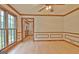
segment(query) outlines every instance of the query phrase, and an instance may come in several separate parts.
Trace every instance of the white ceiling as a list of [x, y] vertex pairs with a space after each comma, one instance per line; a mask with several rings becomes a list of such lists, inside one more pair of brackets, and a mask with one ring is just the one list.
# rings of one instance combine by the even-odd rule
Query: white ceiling
[[43, 11], [39, 12], [38, 12], [40, 9], [41, 8], [45, 5], [41, 4], [43, 5], [39, 4], [12, 4], [10, 5], [16, 9], [16, 10], [22, 14], [60, 14], [58, 15], [63, 14], [64, 14], [72, 10], [73, 9], [77, 8], [78, 6], [79, 8], [79, 4], [71, 4], [57, 5], [53, 5], [53, 9], [54, 11], [53, 12], [47, 11], [44, 9]]

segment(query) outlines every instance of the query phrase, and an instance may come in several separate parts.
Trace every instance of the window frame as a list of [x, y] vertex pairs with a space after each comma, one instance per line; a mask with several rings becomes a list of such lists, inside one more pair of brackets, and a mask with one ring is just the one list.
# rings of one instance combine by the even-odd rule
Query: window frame
[[[0, 13], [0, 31], [1, 31], [1, 36], [4, 34], [4, 39], [2, 40], [2, 37], [1, 37], [1, 41], [5, 41], [0, 43], [2, 46], [0, 49], [1, 50], [6, 47], [6, 43], [5, 42], [6, 42], [6, 25], [5, 22], [6, 22], [6, 19], [5, 19], [5, 10], [2, 9], [0, 9], [0, 12], [3, 11], [4, 12], [4, 24], [3, 25], [5, 26], [1, 28], [1, 21], [2, 20], [1, 17], [3, 17], [3, 16], [1, 16], [1, 13]], [[2, 32], [4, 32], [3, 34]], [[3, 43], [5, 43], [3, 44]], [[4, 45], [4, 46], [3, 46]]]
[[[3, 50], [9, 47], [9, 46], [14, 45], [17, 42], [17, 15], [15, 15], [13, 12], [10, 11], [3, 7], [2, 6], [0, 6], [0, 10], [4, 11], [4, 15], [5, 15], [5, 31], [6, 31], [6, 34], [5, 35], [7, 36], [5, 38], [6, 39], [6, 43], [5, 44], [7, 45], [3, 48], [0, 49], [0, 50]], [[16, 41], [13, 43], [10, 44], [8, 43], [8, 27], [7, 26], [8, 26], [8, 24], [6, 24], [7, 21], [8, 21], [8, 14], [10, 14], [15, 17], [15, 22], [16, 22], [16, 25], [15, 25], [16, 26], [16, 39], [15, 39]], [[9, 44], [9, 45], [8, 45]]]
[[[16, 31], [18, 29], [16, 27], [17, 22], [16, 22], [17, 19], [16, 19], [16, 16], [14, 16], [13, 14], [10, 13], [7, 14], [14, 17], [15, 20], [13, 21], [16, 22], [14, 25], [15, 26], [15, 28], [9, 28], [7, 24], [8, 34], [9, 34], [9, 30], [11, 30], [11, 35], [12, 35], [12, 30], [14, 30], [16, 33], [15, 34], [18, 33]], [[17, 41], [17, 37], [16, 37], [15, 42], [12, 43], [12, 40], [11, 40], [11, 44], [15, 43]], [[11, 45], [9, 44], [9, 38], [8, 38], [8, 45]], [[17, 36], [17, 35], [14, 35]], [[7, 21], [8, 22], [8, 20]], [[10, 22], [12, 22], [10, 21]], [[11, 19], [10, 19], [11, 20]], [[9, 36], [8, 36], [9, 37]], [[12, 37], [11, 37], [12, 38]]]

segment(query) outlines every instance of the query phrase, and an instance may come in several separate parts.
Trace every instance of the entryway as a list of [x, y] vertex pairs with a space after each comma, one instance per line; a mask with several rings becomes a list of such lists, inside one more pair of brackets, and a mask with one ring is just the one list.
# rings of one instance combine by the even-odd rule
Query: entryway
[[33, 41], [34, 35], [34, 18], [22, 18], [22, 22], [21, 20], [22, 24], [22, 40], [23, 40], [29, 36], [33, 37], [32, 38]]

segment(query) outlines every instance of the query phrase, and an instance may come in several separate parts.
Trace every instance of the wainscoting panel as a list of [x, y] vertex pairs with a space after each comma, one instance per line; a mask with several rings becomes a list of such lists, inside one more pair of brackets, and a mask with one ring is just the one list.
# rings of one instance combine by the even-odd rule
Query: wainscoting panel
[[63, 38], [63, 34], [50, 34], [50, 38]]
[[36, 34], [36, 38], [49, 38], [49, 34]]
[[65, 40], [76, 45], [79, 45], [79, 35], [78, 34], [74, 34], [69, 33], [65, 34]]
[[22, 32], [17, 32], [17, 41], [19, 41], [23, 38], [21, 38]]
[[63, 40], [71, 43], [75, 45], [79, 46], [79, 34], [77, 33], [65, 32], [35, 32], [34, 35], [34, 40]]
[[56, 32], [35, 32], [34, 35], [34, 40], [64, 40], [63, 37], [63, 33], [58, 33], [60, 32], [56, 33], [58, 32], [54, 33]]

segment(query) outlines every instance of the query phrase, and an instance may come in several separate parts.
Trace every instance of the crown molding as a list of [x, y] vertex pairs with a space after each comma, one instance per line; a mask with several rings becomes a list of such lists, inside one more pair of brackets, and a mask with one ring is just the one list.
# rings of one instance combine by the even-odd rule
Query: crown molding
[[20, 12], [19, 12], [13, 7], [9, 4], [5, 4], [8, 6], [18, 14], [20, 15]]
[[[79, 7], [76, 8], [71, 10], [71, 11], [68, 12], [64, 14], [24, 14], [17, 11], [14, 7], [9, 4], [7, 4], [10, 8], [20, 15], [23, 16], [66, 16], [78, 10], [79, 10]], [[63, 4], [54, 4], [57, 5], [65, 5]]]
[[73, 9], [65, 14], [64, 16], [66, 16], [78, 10], [79, 10], [79, 7], [78, 7], [74, 9]]
[[64, 15], [52, 14], [19, 14], [22, 16], [64, 16]]

